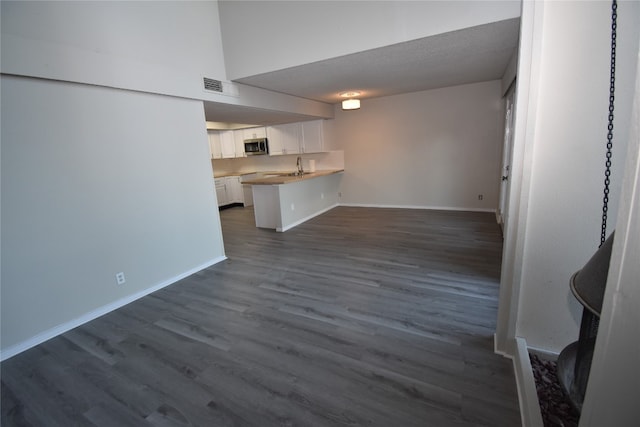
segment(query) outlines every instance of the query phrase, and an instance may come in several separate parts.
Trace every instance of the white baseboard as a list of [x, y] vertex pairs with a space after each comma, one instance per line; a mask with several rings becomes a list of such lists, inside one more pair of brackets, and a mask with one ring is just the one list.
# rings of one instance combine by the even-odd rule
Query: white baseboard
[[511, 354], [504, 351], [498, 349], [497, 342], [497, 338], [495, 332], [493, 336], [494, 349], [494, 353], [506, 358], [513, 360], [514, 356]]
[[523, 427], [543, 427], [543, 423], [542, 416], [537, 395], [536, 387], [531, 364], [530, 362], [528, 349], [524, 338], [516, 337], [516, 351], [513, 359], [513, 363], [520, 405], [521, 418]]
[[446, 211], [454, 211], [477, 212], [482, 212], [495, 213], [496, 209], [477, 208], [465, 207], [457, 207], [435, 206], [411, 205], [387, 205], [373, 204], [351, 203], [340, 203], [339, 206], [352, 207], [382, 208], [407, 209], [437, 210]]
[[282, 228], [278, 227], [276, 229], [277, 232], [284, 232], [311, 219], [324, 213], [338, 206], [338, 204], [335, 204], [301, 219]]
[[24, 341], [9, 347], [0, 352], [0, 361], [3, 361], [46, 341], [90, 321], [117, 309], [149, 294], [161, 289], [205, 268], [225, 260], [227, 256], [223, 256], [211, 260], [201, 265], [195, 267], [176, 276], [170, 278], [149, 288], [125, 297], [91, 311], [77, 318], [56, 326], [40, 333]]

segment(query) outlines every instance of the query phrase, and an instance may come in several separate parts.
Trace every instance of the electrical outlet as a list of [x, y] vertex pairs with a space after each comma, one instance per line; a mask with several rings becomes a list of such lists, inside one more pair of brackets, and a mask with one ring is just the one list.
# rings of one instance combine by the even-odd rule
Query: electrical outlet
[[483, 195], [481, 194], [478, 195], [478, 200], [481, 200], [479, 201], [483, 200]]
[[295, 210], [295, 206], [294, 203], [291, 203], [291, 210], [294, 211]]
[[342, 196], [342, 192], [338, 192], [338, 197], [341, 198]]
[[125, 276], [123, 272], [119, 272], [115, 274], [116, 280], [116, 281], [118, 285], [123, 285], [126, 281]]
[[321, 193], [321, 199], [324, 199], [324, 193]]

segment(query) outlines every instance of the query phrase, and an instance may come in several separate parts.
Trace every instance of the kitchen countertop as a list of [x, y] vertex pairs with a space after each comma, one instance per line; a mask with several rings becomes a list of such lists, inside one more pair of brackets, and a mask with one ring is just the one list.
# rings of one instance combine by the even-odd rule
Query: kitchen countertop
[[288, 176], [289, 172], [276, 172], [272, 173], [266, 172], [259, 172], [266, 175], [278, 174], [277, 176], [273, 176], [252, 180], [244, 181], [243, 184], [258, 185], [279, 185], [293, 183], [315, 178], [344, 172], [344, 169], [338, 169], [336, 170], [320, 170], [318, 171], [305, 173], [300, 176]]
[[265, 172], [253, 171], [250, 171], [246, 172], [230, 172], [214, 173], [214, 178], [219, 178], [231, 176], [241, 176], [248, 175], [256, 173], [263, 173]]

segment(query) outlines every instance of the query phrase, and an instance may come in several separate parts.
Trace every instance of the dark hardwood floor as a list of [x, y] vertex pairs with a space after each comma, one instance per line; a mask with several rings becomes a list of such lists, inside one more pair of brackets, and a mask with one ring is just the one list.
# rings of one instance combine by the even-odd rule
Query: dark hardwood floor
[[1, 363], [1, 426], [373, 426], [396, 427], [421, 426], [520, 426], [520, 419], [515, 382], [510, 361], [494, 354], [492, 337], [495, 326], [501, 251], [500, 231], [493, 214], [480, 213], [340, 207], [282, 234], [255, 228], [251, 208], [233, 208], [221, 212], [227, 260]]

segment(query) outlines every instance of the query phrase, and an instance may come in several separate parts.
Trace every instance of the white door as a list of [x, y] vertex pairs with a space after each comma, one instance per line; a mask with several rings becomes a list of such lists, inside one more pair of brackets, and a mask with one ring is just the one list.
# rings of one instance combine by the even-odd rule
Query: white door
[[505, 126], [503, 148], [503, 156], [501, 174], [500, 194], [498, 212], [498, 220], [504, 231], [508, 220], [508, 198], [509, 180], [511, 164], [511, 158], [513, 139], [514, 113], [515, 83], [508, 91], [505, 97]]

